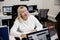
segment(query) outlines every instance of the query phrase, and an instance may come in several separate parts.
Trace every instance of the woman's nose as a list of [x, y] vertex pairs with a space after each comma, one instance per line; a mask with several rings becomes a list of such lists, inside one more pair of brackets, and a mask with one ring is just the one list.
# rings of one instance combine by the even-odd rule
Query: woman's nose
[[27, 16], [28, 14], [29, 13], [25, 12], [24, 15]]
[[23, 13], [28, 14], [28, 12], [26, 11]]

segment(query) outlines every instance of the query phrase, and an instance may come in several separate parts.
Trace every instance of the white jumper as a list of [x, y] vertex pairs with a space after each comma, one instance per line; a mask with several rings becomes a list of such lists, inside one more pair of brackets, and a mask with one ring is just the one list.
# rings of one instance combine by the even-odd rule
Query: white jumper
[[[15, 20], [14, 24], [11, 29], [11, 28], [10, 33], [12, 35], [16, 37], [19, 37], [21, 39], [22, 37], [20, 37], [21, 34], [27, 34], [30, 33], [35, 28], [36, 30], [39, 31], [39, 30], [43, 30], [43, 27], [42, 24], [33, 15], [30, 15], [26, 21], [22, 19], [22, 20], [19, 22], [19, 20], [17, 19]], [[18, 30], [20, 30], [18, 31]], [[36, 27], [36, 28], [35, 27]]]

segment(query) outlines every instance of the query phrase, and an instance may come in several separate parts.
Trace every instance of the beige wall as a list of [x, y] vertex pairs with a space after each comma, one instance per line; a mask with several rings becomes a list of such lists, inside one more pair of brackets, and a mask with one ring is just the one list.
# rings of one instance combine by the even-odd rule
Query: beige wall
[[43, 8], [45, 9], [46, 8], [50, 9], [48, 15], [52, 15], [52, 16], [56, 17], [56, 16], [60, 10], [60, 5], [55, 5], [55, 0], [48, 0], [50, 1], [46, 0], [43, 0]]

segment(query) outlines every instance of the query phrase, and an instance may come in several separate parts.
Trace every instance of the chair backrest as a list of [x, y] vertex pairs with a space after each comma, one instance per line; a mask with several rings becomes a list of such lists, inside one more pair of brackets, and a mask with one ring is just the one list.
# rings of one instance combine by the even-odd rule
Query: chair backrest
[[43, 18], [47, 18], [47, 14], [49, 10], [50, 9], [40, 9], [39, 12], [38, 17], [39, 15], [39, 19]]
[[2, 27], [4, 26], [0, 26], [0, 40], [9, 40], [8, 28], [7, 26]]

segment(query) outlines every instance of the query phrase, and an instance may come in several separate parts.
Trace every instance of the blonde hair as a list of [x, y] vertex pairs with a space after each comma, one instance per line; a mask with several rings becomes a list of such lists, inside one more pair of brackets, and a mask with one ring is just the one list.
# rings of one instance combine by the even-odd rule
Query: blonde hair
[[17, 10], [18, 15], [16, 19], [18, 19], [20, 22], [21, 18], [21, 14], [20, 16], [21, 12], [22, 11], [25, 9], [27, 10], [27, 8], [23, 6], [19, 6]]

